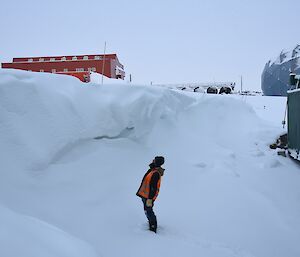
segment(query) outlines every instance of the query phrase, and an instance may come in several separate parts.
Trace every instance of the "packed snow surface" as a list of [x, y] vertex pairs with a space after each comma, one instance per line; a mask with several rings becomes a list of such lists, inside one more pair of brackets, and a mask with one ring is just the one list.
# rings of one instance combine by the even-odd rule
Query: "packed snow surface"
[[[300, 256], [299, 240], [300, 236], [300, 173], [298, 164], [287, 158], [279, 156], [267, 146], [285, 131], [280, 124], [284, 116], [286, 98], [264, 97], [260, 96], [212, 95], [176, 91], [157, 87], [120, 84], [112, 85], [84, 84], [75, 78], [59, 75], [0, 70], [0, 228], [0, 256], [15, 257], [65, 256], [69, 257], [120, 256], [146, 256], [264, 257]], [[165, 174], [162, 181], [160, 194], [154, 206], [159, 225], [157, 234], [148, 231], [141, 201], [135, 194], [148, 165], [157, 154], [165, 156]]]

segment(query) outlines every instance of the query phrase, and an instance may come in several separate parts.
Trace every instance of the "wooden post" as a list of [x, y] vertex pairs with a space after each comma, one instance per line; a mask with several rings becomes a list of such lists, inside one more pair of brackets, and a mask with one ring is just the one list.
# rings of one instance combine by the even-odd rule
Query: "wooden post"
[[243, 86], [243, 79], [241, 75], [241, 92], [242, 94]]

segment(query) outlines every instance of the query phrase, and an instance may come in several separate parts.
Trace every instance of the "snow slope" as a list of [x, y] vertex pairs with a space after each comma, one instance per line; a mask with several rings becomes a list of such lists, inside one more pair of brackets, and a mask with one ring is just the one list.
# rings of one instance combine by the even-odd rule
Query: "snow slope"
[[35, 218], [17, 214], [4, 207], [0, 206], [0, 218], [1, 222], [0, 239], [1, 256], [43, 256], [47, 257], [56, 256], [62, 257], [75, 256], [97, 256], [94, 250], [83, 242], [53, 226], [39, 220]]
[[[284, 98], [227, 96], [187, 93], [149, 86], [83, 84], [76, 79], [67, 76], [2, 70], [0, 74], [0, 160], [2, 164], [0, 186], [0, 202], [4, 215], [0, 215], [0, 227], [5, 226], [8, 237], [3, 232], [0, 237], [5, 238], [7, 247], [0, 247], [0, 256], [16, 256], [11, 243], [16, 236], [21, 250], [23, 238], [27, 240], [23, 257], [41, 256], [44, 248], [45, 257], [52, 250], [52, 256], [152, 256], [202, 256], [212, 257], [255, 256], [259, 257], [300, 256], [298, 241], [300, 234], [299, 214], [300, 178], [299, 167], [289, 159], [278, 156], [267, 147], [283, 131], [281, 125], [285, 104]], [[166, 156], [165, 172], [159, 197], [154, 206], [159, 224], [158, 235], [147, 231], [141, 201], [134, 195], [152, 157], [160, 154]], [[278, 115], [278, 106], [282, 107], [282, 115]]]

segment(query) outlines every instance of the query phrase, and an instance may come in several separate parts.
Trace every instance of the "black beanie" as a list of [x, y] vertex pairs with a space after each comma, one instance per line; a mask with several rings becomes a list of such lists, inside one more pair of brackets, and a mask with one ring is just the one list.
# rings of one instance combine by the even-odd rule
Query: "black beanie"
[[155, 166], [158, 167], [159, 167], [164, 164], [164, 157], [162, 156], [156, 156], [154, 160]]

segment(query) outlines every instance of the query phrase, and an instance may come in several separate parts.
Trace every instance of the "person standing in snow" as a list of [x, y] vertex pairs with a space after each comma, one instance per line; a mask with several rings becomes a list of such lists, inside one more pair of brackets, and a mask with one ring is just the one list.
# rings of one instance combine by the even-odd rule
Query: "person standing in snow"
[[158, 196], [160, 187], [161, 179], [164, 173], [164, 169], [160, 166], [164, 164], [164, 157], [162, 156], [156, 156], [151, 164], [149, 164], [150, 169], [147, 171], [143, 178], [140, 186], [136, 194], [137, 196], [141, 197], [144, 206], [144, 210], [147, 218], [149, 222], [149, 230], [155, 232], [156, 234], [157, 226], [157, 220], [155, 214], [153, 210], [154, 202]]

